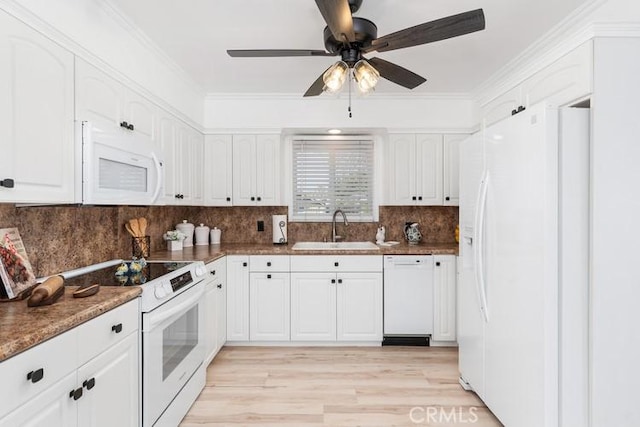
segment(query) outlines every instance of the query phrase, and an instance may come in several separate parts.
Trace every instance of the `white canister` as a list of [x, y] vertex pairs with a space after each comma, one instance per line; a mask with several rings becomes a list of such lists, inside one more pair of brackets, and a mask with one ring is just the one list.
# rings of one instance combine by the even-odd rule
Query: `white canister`
[[214, 245], [219, 245], [221, 240], [221, 230], [216, 227], [214, 227], [210, 232], [210, 236], [211, 244]]
[[209, 234], [210, 228], [201, 223], [198, 227], [195, 227], [195, 245], [209, 245]]
[[189, 247], [193, 246], [194, 225], [186, 221], [188, 220], [183, 220], [182, 223], [176, 225], [176, 230], [182, 232], [186, 236], [183, 242], [183, 247]]

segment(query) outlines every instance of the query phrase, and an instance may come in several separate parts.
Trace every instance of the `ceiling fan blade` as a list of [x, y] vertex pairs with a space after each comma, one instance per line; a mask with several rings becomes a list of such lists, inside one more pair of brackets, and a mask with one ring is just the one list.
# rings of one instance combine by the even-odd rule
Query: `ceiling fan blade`
[[321, 50], [290, 49], [254, 49], [252, 50], [227, 50], [228, 55], [232, 57], [289, 57], [312, 56], [336, 56], [336, 53], [331, 53]]
[[376, 57], [367, 60], [380, 74], [384, 78], [392, 82], [409, 89], [413, 89], [426, 81], [426, 79], [400, 66]]
[[347, 42], [351, 42], [355, 41], [355, 36], [351, 11], [349, 5], [348, 0], [316, 0], [316, 3], [324, 19], [336, 40]]
[[309, 88], [304, 94], [303, 97], [308, 97], [321, 95], [323, 91], [324, 85], [323, 77], [326, 71], [334, 65], [331, 65], [331, 66], [321, 73], [320, 75]]
[[372, 41], [370, 45], [362, 49], [365, 52], [377, 51], [381, 52], [415, 46], [438, 41], [482, 30], [485, 28], [485, 23], [484, 14], [482, 9], [475, 10], [443, 18], [425, 23], [390, 34], [379, 38]]

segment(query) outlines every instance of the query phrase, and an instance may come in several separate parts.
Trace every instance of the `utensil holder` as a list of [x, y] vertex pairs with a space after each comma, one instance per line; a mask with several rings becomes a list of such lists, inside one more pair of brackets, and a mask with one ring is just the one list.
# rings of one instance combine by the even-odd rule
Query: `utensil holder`
[[145, 236], [143, 237], [132, 237], [132, 254], [133, 258], [145, 258], [150, 256], [150, 236]]

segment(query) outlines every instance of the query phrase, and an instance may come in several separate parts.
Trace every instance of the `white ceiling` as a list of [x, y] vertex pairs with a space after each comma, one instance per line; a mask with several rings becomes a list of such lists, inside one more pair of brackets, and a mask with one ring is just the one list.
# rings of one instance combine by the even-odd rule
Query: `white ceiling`
[[[109, 0], [119, 9], [210, 94], [303, 94], [311, 84], [336, 58], [332, 57], [261, 58], [230, 58], [225, 49], [324, 49], [322, 32], [325, 24], [314, 0]], [[505, 64], [587, 0], [364, 0], [361, 9], [354, 15], [370, 19], [376, 23], [381, 36], [428, 21], [479, 8], [485, 10], [486, 30], [430, 44], [390, 52], [369, 54], [398, 64], [427, 78], [427, 82], [411, 91], [386, 81], [378, 85], [376, 92], [394, 94], [468, 93], [472, 91]]]

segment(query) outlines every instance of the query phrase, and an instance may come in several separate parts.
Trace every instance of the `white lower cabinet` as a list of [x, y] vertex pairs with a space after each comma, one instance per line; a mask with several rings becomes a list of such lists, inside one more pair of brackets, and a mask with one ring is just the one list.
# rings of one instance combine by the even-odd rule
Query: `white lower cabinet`
[[249, 256], [241, 255], [231, 255], [226, 257], [227, 267], [227, 341], [249, 341], [249, 335]]
[[0, 427], [29, 426], [36, 427], [113, 426], [134, 427], [139, 425], [139, 360], [138, 356], [139, 336], [139, 305], [136, 299], [13, 357], [0, 363], [0, 376], [2, 383], [0, 394], [3, 404], [0, 408]]
[[276, 272], [272, 273], [260, 272], [251, 272], [250, 277], [250, 341], [290, 341], [290, 272]]
[[438, 255], [434, 257], [434, 330], [432, 338], [433, 341], [456, 341], [456, 257], [453, 255]]
[[226, 259], [222, 258], [206, 264], [206, 268], [210, 276], [205, 286], [205, 324], [204, 328], [205, 332], [205, 366], [208, 365], [226, 342], [226, 325], [227, 321], [226, 300]]
[[[382, 257], [376, 256], [303, 256], [291, 257], [291, 341], [357, 341], [378, 342], [382, 340], [383, 315], [382, 286]], [[333, 271], [308, 271], [315, 269], [326, 269], [328, 265]], [[360, 269], [367, 271], [352, 271]]]

